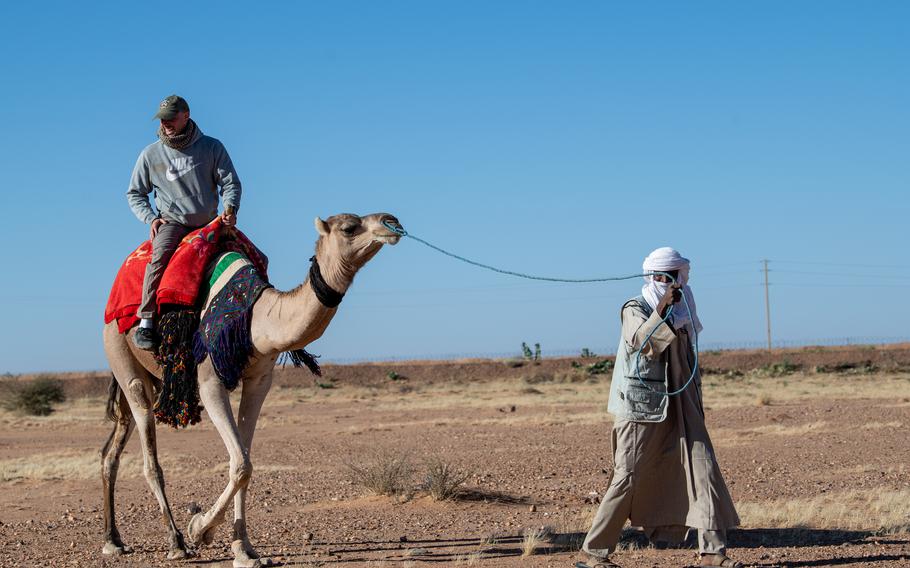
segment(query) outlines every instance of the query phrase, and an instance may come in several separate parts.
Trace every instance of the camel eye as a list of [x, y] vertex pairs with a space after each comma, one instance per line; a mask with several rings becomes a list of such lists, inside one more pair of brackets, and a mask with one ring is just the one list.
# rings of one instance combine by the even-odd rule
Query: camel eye
[[355, 224], [345, 224], [347, 225], [343, 225], [341, 229], [345, 234], [349, 235], [353, 235], [356, 231], [359, 225]]

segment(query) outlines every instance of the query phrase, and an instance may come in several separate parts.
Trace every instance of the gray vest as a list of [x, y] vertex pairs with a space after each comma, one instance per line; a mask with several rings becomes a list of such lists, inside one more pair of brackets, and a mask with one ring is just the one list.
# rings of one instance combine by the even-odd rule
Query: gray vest
[[[636, 370], [636, 350], [630, 348], [620, 336], [613, 374], [607, 411], [619, 418], [639, 422], [661, 422], [666, 418], [668, 402], [667, 391], [667, 367], [668, 351], [664, 351], [656, 359], [642, 355], [638, 358]], [[642, 295], [626, 302], [623, 306], [623, 311], [629, 304], [637, 304], [649, 318], [653, 311]]]

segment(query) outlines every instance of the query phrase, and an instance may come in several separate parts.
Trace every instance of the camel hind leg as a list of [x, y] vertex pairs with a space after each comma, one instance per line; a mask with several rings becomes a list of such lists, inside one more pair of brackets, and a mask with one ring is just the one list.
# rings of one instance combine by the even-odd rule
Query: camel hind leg
[[176, 524], [166, 496], [163, 474], [158, 459], [154, 416], [153, 412], [154, 400], [154, 392], [151, 374], [132, 354], [127, 343], [128, 335], [117, 333], [116, 325], [105, 326], [104, 337], [105, 350], [113, 373], [127, 403], [140, 438], [143, 456], [145, 476], [151, 490], [158, 502], [169, 537], [170, 549], [167, 559], [181, 559], [189, 556], [183, 536]]
[[104, 532], [105, 541], [102, 551], [105, 555], [118, 555], [131, 552], [130, 547], [124, 545], [116, 526], [114, 500], [115, 484], [119, 466], [120, 457], [127, 441], [131, 435], [134, 423], [128, 404], [114, 377], [112, 377], [108, 407], [108, 416], [114, 423], [114, 429], [101, 451], [102, 464], [101, 473], [103, 492]]

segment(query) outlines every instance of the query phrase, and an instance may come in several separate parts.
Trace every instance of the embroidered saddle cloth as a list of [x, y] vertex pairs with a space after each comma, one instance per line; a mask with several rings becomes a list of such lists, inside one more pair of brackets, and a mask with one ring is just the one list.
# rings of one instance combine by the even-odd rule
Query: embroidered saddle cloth
[[[200, 288], [208, 272], [209, 266], [219, 252], [236, 251], [244, 255], [255, 268], [260, 278], [267, 282], [268, 259], [240, 230], [223, 226], [218, 216], [211, 223], [189, 234], [184, 238], [168, 264], [157, 292], [157, 303], [160, 310], [163, 305], [196, 306], [200, 299]], [[146, 241], [127, 257], [117, 274], [110, 293], [104, 316], [105, 324], [117, 319], [119, 332], [124, 333], [138, 323], [137, 310], [141, 302], [143, 281], [146, 267], [151, 258], [152, 241]]]
[[195, 336], [193, 350], [197, 364], [201, 362], [209, 355], [215, 370], [225, 387], [229, 390], [236, 388], [253, 348], [250, 326], [253, 306], [263, 291], [272, 286], [261, 277], [253, 263], [238, 252], [227, 252], [217, 258], [207, 282], [203, 286], [200, 294], [206, 296], [202, 309], [199, 330]]

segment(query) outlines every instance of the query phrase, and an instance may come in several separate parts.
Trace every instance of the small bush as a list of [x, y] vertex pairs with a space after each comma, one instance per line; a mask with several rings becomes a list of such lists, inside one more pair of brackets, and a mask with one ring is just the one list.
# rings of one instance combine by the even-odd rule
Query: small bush
[[47, 416], [54, 411], [53, 404], [64, 402], [66, 398], [61, 382], [46, 376], [41, 376], [32, 381], [15, 385], [10, 385], [8, 391], [4, 395], [3, 405], [5, 409], [37, 416]]
[[770, 363], [757, 369], [757, 371], [761, 374], [773, 377], [783, 376], [792, 374], [800, 370], [800, 366], [789, 361], [786, 358], [784, 361], [775, 363]]
[[405, 376], [401, 375], [395, 371], [389, 371], [387, 374], [387, 378], [392, 381], [406, 380]]
[[532, 375], [528, 375], [521, 377], [524, 383], [534, 385], [532, 384], [549, 383], [554, 382], [556, 376], [552, 373], [541, 372], [543, 373], [536, 373]]
[[471, 474], [456, 468], [450, 464], [438, 459], [432, 459], [427, 464], [427, 472], [424, 480], [423, 487], [431, 496], [435, 500], [440, 501], [454, 499], [459, 493], [462, 487]]
[[580, 355], [581, 359], [587, 359], [596, 358], [597, 354], [591, 351], [590, 349], [586, 348], [582, 348]]
[[862, 363], [847, 363], [832, 365], [820, 365], [815, 367], [815, 372], [818, 373], [855, 374], [872, 374], [878, 372], [879, 368], [868, 360]]
[[536, 549], [545, 542], [547, 535], [547, 531], [545, 527], [539, 527], [535, 528], [529, 528], [524, 531], [522, 545], [522, 557], [527, 557], [535, 554]]
[[583, 365], [575, 361], [571, 363], [572, 368], [577, 369], [583, 369], [589, 375], [593, 375], [606, 374], [612, 371], [614, 365], [614, 361], [609, 359], [605, 359], [588, 365]]
[[351, 471], [355, 483], [365, 488], [374, 494], [394, 497], [407, 496], [410, 492], [413, 471], [408, 454], [381, 451], [373, 454], [372, 457], [363, 462], [356, 463], [348, 462], [344, 464]]

